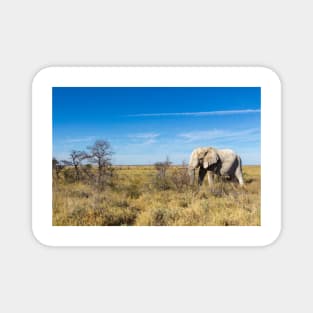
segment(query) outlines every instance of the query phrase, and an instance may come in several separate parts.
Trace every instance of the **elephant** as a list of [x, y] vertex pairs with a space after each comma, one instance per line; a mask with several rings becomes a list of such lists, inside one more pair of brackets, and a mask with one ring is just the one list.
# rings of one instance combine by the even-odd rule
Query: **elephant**
[[199, 167], [198, 185], [201, 186], [205, 176], [208, 172], [208, 180], [209, 186], [213, 186], [213, 175], [228, 177], [232, 180], [236, 178], [240, 185], [244, 185], [244, 182], [242, 172], [242, 162], [240, 156], [230, 149], [218, 149], [211, 147], [200, 147], [193, 150], [191, 154], [190, 159], [188, 170], [190, 178], [190, 183], [194, 185], [195, 169]]

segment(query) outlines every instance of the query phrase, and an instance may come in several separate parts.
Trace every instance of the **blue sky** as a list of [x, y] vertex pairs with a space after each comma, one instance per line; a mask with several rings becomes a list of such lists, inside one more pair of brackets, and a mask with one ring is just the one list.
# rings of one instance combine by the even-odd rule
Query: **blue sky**
[[109, 141], [114, 152], [113, 159], [113, 164], [152, 164], [159, 161], [164, 161], [167, 155], [173, 163], [180, 164], [184, 159], [187, 163], [191, 152], [195, 147], [206, 146], [213, 146], [219, 148], [232, 148], [241, 155], [244, 164], [260, 164], [260, 129], [261, 89], [257, 87], [53, 87], [53, 155], [58, 159], [67, 159], [71, 150], [84, 150], [98, 139], [104, 139]]

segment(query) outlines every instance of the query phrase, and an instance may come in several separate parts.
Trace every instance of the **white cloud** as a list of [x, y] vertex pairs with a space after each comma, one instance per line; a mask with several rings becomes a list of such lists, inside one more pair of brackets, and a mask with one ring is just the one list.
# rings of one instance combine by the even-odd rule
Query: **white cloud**
[[90, 141], [95, 139], [97, 137], [93, 136], [90, 136], [88, 137], [71, 138], [67, 138], [63, 141], [67, 144], [78, 143], [90, 142]]
[[243, 110], [230, 110], [216, 111], [196, 112], [180, 112], [160, 113], [152, 113], [134, 114], [128, 115], [126, 116], [133, 117], [152, 117], [173, 116], [215, 116], [232, 115], [243, 114], [254, 113], [258, 113], [261, 111], [258, 109], [247, 109]]
[[143, 144], [151, 144], [156, 143], [156, 140], [154, 138], [150, 138], [152, 139], [149, 139], [143, 142]]
[[147, 133], [138, 133], [130, 134], [129, 133], [128, 138], [130, 138], [132, 142], [142, 144], [140, 145], [152, 144], [156, 142], [156, 138], [160, 136], [160, 134], [159, 133], [149, 132]]
[[141, 133], [129, 134], [128, 136], [129, 138], [140, 139], [153, 139], [159, 137], [160, 134], [156, 133], [152, 133], [152, 132], [150, 133]]
[[205, 139], [206, 140], [214, 139], [219, 138], [224, 136], [226, 132], [223, 130], [210, 130], [208, 131], [196, 131], [185, 133], [178, 134], [178, 137], [180, 137], [188, 141], [196, 141]]
[[178, 134], [178, 137], [185, 139], [185, 141], [189, 142], [200, 141], [204, 141], [204, 142], [216, 140], [239, 140], [256, 139], [259, 135], [259, 129], [255, 128], [251, 128], [253, 129], [249, 129], [237, 131], [224, 130], [220, 130], [214, 129], [216, 130], [200, 131], [196, 131], [185, 133]]

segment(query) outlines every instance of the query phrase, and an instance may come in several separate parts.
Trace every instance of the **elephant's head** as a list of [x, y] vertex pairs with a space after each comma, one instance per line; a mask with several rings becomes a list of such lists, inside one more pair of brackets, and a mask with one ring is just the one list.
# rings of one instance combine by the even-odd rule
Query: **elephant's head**
[[208, 147], [205, 155], [203, 159], [203, 165], [202, 163], [203, 168], [210, 170], [214, 170], [217, 166], [220, 160], [219, 156], [214, 148]]
[[214, 149], [210, 147], [202, 147], [194, 150], [193, 151], [191, 155], [189, 165], [189, 169], [190, 183], [192, 184], [194, 183], [195, 171], [196, 168], [201, 167], [208, 168], [215, 163], [218, 162], [218, 157]]

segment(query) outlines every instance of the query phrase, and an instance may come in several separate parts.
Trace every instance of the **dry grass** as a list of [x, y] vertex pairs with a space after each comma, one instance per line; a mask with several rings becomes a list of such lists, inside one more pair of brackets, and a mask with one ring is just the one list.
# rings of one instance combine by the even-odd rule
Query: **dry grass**
[[119, 226], [124, 225], [147, 226], [194, 226], [198, 225], [221, 226], [246, 225], [244, 226], [260, 225], [260, 166], [245, 166], [243, 169], [246, 185], [242, 187], [235, 183], [220, 180], [215, 183], [214, 188], [210, 189], [206, 182], [199, 191], [196, 187], [191, 187], [184, 184], [176, 184], [177, 174], [184, 169], [172, 166], [167, 173], [168, 177], [166, 188], [160, 189], [155, 180], [156, 172], [153, 166], [124, 166], [114, 168], [117, 175], [115, 185], [107, 188], [103, 191], [98, 190], [90, 184], [82, 183], [66, 183], [62, 176], [58, 180], [54, 179], [53, 188], [53, 225], [80, 225]]

